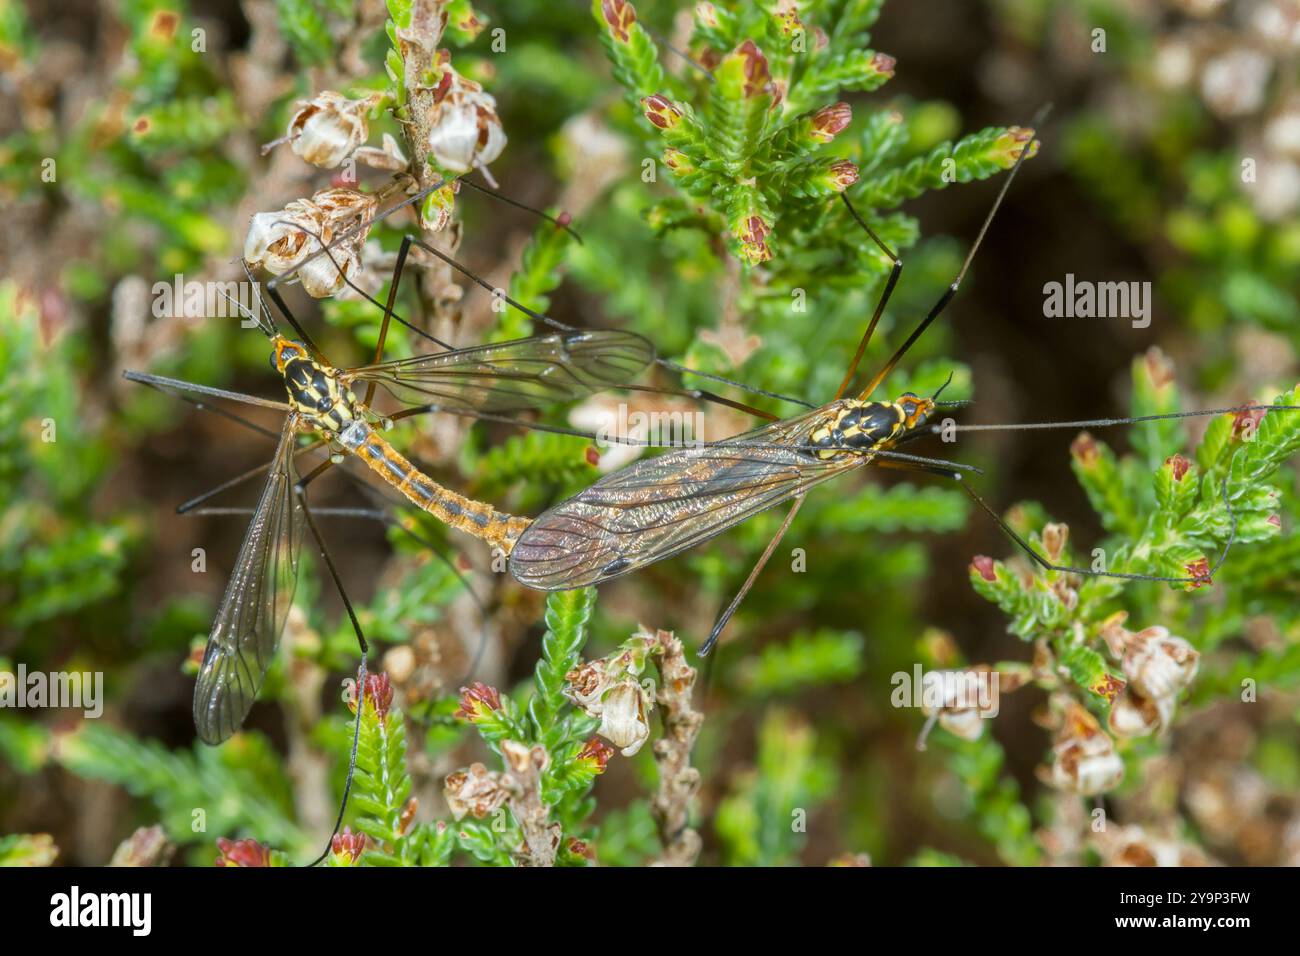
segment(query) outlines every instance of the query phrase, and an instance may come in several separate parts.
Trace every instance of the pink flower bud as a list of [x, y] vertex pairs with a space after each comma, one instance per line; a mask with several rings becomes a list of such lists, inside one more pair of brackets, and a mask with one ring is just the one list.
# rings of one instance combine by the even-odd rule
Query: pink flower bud
[[609, 29], [612, 36], [617, 42], [626, 43], [630, 40], [630, 31], [637, 19], [636, 12], [633, 6], [625, 0], [602, 0], [601, 9], [602, 15]]
[[849, 104], [841, 102], [823, 108], [814, 113], [810, 121], [810, 134], [815, 140], [825, 143], [829, 142], [850, 124], [852, 117], [852, 111]]
[[676, 128], [681, 122], [682, 114], [668, 99], [658, 94], [653, 94], [642, 99], [641, 103], [648, 121], [659, 129], [671, 130]]

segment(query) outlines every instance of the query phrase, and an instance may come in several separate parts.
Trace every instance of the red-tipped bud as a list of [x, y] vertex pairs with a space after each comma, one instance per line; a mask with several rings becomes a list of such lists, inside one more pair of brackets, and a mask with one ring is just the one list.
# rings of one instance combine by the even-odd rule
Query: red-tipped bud
[[363, 692], [365, 701], [372, 705], [381, 721], [386, 719], [393, 700], [394, 691], [388, 673], [382, 673], [367, 675]]
[[995, 562], [993, 558], [983, 555], [975, 555], [971, 561], [970, 568], [977, 573], [985, 580], [991, 583], [996, 581]]
[[828, 169], [828, 185], [837, 192], [842, 192], [857, 182], [859, 178], [859, 172], [857, 166], [848, 159], [835, 161]]
[[741, 252], [746, 261], [753, 265], [770, 260], [772, 255], [770, 250], [766, 243], [766, 239], [769, 234], [769, 227], [762, 217], [755, 215], [751, 215], [743, 220], [735, 233], [741, 244]]
[[1031, 128], [1013, 127], [1008, 128], [1004, 134], [996, 141], [993, 151], [1004, 168], [1009, 168], [1015, 164], [1028, 143], [1034, 142], [1026, 159], [1034, 157], [1038, 152], [1040, 145], [1039, 141], [1034, 139], [1035, 131]]
[[890, 77], [894, 75], [896, 64], [896, 59], [888, 54], [878, 52], [873, 55], [871, 62], [871, 66], [876, 73]]
[[666, 149], [663, 155], [664, 164], [676, 173], [683, 174], [694, 172], [696, 167], [688, 155], [672, 147]]
[[417, 797], [411, 797], [404, 806], [399, 818], [397, 829], [398, 834], [404, 834], [408, 832], [418, 810], [419, 803]]
[[351, 864], [356, 864], [368, 845], [368, 837], [362, 833], [353, 833], [349, 827], [344, 827], [342, 831], [331, 838], [331, 853], [336, 857]]
[[1193, 590], [1212, 584], [1208, 558], [1203, 557], [1184, 565], [1187, 574], [1193, 580], [1186, 585], [1186, 590]]
[[1091, 468], [1096, 465], [1100, 458], [1100, 450], [1094, 438], [1088, 432], [1081, 432], [1077, 438], [1073, 441], [1070, 447], [1071, 454], [1077, 463], [1084, 468]]
[[252, 839], [232, 841], [225, 838], [218, 838], [216, 842], [220, 855], [214, 863], [219, 867], [269, 867], [271, 863], [271, 853], [269, 848]]
[[630, 31], [637, 19], [636, 12], [633, 6], [625, 0], [602, 0], [601, 9], [602, 15], [615, 41], [626, 44], [630, 39]]
[[830, 142], [834, 137], [848, 126], [852, 118], [852, 111], [849, 104], [842, 102], [821, 108], [810, 119], [810, 135], [815, 139], [823, 143]]
[[1186, 458], [1180, 454], [1176, 454], [1167, 458], [1164, 463], [1166, 467], [1170, 468], [1172, 477], [1175, 482], [1180, 482], [1185, 477], [1191, 466], [1191, 462]]
[[586, 762], [594, 773], [603, 773], [615, 751], [597, 737], [593, 736], [587, 742], [577, 756], [578, 761]]
[[742, 58], [745, 80], [743, 90], [744, 97], [748, 99], [768, 92], [771, 85], [771, 76], [767, 60], [752, 40], [747, 40], [734, 51], [733, 55]]
[[501, 708], [501, 699], [498, 690], [481, 682], [475, 682], [469, 687], [462, 687], [459, 708], [455, 713], [454, 717], [473, 723], [480, 723]]
[[1125, 681], [1107, 672], [1103, 672], [1096, 682], [1088, 688], [1103, 699], [1112, 704], [1126, 685]]
[[658, 93], [642, 98], [641, 103], [648, 121], [659, 129], [670, 130], [674, 129], [681, 123], [682, 113], [668, 99]]
[[1157, 388], [1162, 388], [1173, 383], [1175, 379], [1175, 373], [1173, 363], [1163, 351], [1157, 347], [1150, 347], [1144, 355], [1143, 362], [1146, 373], [1152, 384]]
[[1254, 407], [1233, 412], [1232, 438], [1239, 441], [1252, 438], [1267, 410]]

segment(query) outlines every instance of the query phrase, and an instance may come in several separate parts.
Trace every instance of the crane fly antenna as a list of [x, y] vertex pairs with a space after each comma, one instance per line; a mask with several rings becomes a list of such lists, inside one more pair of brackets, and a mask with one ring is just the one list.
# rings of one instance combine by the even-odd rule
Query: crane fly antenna
[[[1098, 428], [1155, 421], [1174, 420], [1222, 414], [1235, 414], [1252, 411], [1300, 411], [1300, 406], [1275, 404], [1247, 404], [1232, 407], [1156, 414], [1123, 418], [1109, 418], [1056, 422], [1043, 422], [1027, 423], [951, 425], [949, 431], [1021, 431], [1066, 428]], [[932, 425], [929, 432], [938, 433], [944, 429], [939, 425]]]
[[358, 224], [308, 256], [281, 275], [274, 277], [267, 283], [268, 291], [277, 288], [281, 281], [290, 281], [305, 266], [330, 250], [363, 234], [375, 223], [382, 221], [401, 209], [411, 206], [452, 182], [458, 181], [459, 177], [442, 177], [434, 184], [418, 191], [377, 214], [368, 221]]
[[[389, 319], [394, 319], [409, 330], [448, 351], [455, 351], [454, 346], [437, 338], [409, 321], [391, 308], [395, 295], [395, 289], [390, 289], [388, 306], [378, 301], [349, 278], [332, 252], [332, 245], [326, 246], [318, 233], [300, 224], [279, 220], [276, 224], [290, 227], [314, 239], [324, 247], [319, 251], [328, 256], [333, 266], [345, 285], [366, 301], [384, 311], [385, 327]], [[288, 311], [277, 289], [268, 284], [268, 292], [284, 312]], [[398, 271], [405, 260], [405, 255], [399, 250]], [[404, 239], [404, 244], [409, 252], [409, 247]]]

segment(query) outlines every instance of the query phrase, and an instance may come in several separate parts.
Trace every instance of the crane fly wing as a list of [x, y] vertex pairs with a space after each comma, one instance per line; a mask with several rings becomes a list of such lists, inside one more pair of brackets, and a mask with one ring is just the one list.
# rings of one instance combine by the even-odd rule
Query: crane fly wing
[[509, 559], [510, 572], [521, 584], [543, 590], [560, 590], [596, 584], [682, 552], [764, 510], [780, 504], [867, 460], [863, 455], [843, 454], [823, 460], [808, 452], [809, 435], [830, 413], [824, 408], [787, 420], [773, 423], [718, 443], [670, 451], [650, 459], [640, 460], [605, 477], [537, 518], [516, 542]]
[[292, 463], [296, 430], [292, 417], [284, 426], [266, 483], [247, 532], [210, 633], [195, 688], [193, 711], [197, 732], [204, 742], [216, 745], [233, 734], [246, 717], [260, 689], [283, 630], [296, 585], [301, 544], [305, 524], [301, 505], [293, 489], [297, 480]]
[[654, 345], [641, 336], [619, 330], [592, 330], [541, 336], [377, 364], [350, 370], [349, 378], [378, 384], [407, 406], [436, 405], [447, 410], [501, 412], [537, 408], [576, 399], [604, 389], [629, 383], [655, 359]]

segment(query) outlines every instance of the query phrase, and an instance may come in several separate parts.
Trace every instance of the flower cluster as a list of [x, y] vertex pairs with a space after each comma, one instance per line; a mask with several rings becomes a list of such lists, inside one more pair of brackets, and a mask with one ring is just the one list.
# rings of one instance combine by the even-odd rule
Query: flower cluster
[[1123, 760], [1116, 751], [1112, 738], [1103, 730], [1095, 717], [1082, 704], [1062, 693], [1052, 699], [1052, 707], [1058, 726], [1053, 748], [1053, 762], [1049, 772], [1049, 783], [1058, 789], [1088, 796], [1107, 792], [1119, 784], [1124, 774]]
[[497, 113], [495, 99], [477, 83], [462, 76], [451, 66], [449, 52], [439, 50], [438, 63], [443, 73], [434, 93], [434, 108], [428, 135], [428, 148], [435, 162], [445, 170], [458, 174], [489, 164], [500, 155], [507, 142], [503, 126]]
[[1119, 660], [1128, 683], [1112, 705], [1109, 721], [1110, 729], [1119, 736], [1132, 737], [1163, 733], [1172, 722], [1178, 694], [1192, 682], [1198, 669], [1199, 653], [1183, 638], [1171, 635], [1164, 626], [1150, 626], [1134, 634], [1122, 626], [1127, 614], [1119, 612], [1104, 624], [1102, 635], [1112, 655]]
[[314, 297], [321, 298], [337, 293], [362, 270], [361, 254], [378, 202], [375, 196], [349, 189], [331, 188], [316, 193], [309, 199], [294, 200], [280, 211], [256, 213], [251, 220], [244, 247], [244, 258], [251, 267], [261, 266], [274, 275], [282, 275], [296, 270], [304, 290]]
[[654, 637], [638, 635], [625, 642], [620, 653], [581, 664], [566, 673], [565, 696], [588, 716], [600, 718], [599, 735], [610, 741], [625, 756], [634, 756], [649, 737], [648, 716], [655, 704], [655, 695], [649, 681], [642, 682], [640, 675], [644, 672], [654, 645]]

